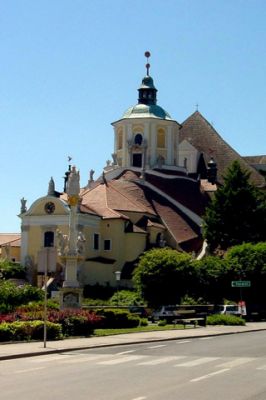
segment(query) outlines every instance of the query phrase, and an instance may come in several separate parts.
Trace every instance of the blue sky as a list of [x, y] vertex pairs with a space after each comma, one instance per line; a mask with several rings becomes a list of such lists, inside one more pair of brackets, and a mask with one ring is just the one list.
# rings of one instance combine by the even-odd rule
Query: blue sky
[[242, 155], [253, 155], [266, 154], [266, 22], [266, 0], [155, 0], [151, 1], [99, 0], [1, 0], [0, 5], [0, 131], [1, 135], [0, 156], [1, 205], [0, 232], [20, 232], [20, 220], [17, 216], [20, 209], [20, 198], [26, 197], [28, 206], [36, 199], [47, 194], [49, 179], [53, 176], [58, 192], [63, 189], [63, 177], [68, 165], [67, 156], [71, 156], [81, 175], [81, 185], [86, 186], [91, 168], [96, 171], [95, 178], [99, 175], [113, 151], [113, 130], [110, 124], [118, 119], [127, 108], [137, 103], [137, 89], [145, 73], [145, 50], [151, 51], [150, 73], [158, 90], [158, 104], [167, 110], [174, 119], [181, 123], [194, 112], [198, 102], [200, 111], [228, 143]]

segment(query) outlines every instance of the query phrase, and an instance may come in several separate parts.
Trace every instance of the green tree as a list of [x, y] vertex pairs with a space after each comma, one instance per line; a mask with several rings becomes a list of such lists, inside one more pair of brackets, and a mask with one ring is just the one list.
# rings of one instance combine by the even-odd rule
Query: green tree
[[0, 264], [1, 278], [4, 279], [16, 278], [18, 279], [20, 278], [24, 279], [26, 276], [26, 272], [25, 267], [5, 259], [0, 259]]
[[214, 256], [209, 256], [199, 260], [194, 261], [197, 273], [198, 284], [197, 287], [197, 295], [203, 298], [205, 302], [217, 304], [220, 303], [222, 304], [225, 299], [231, 298], [231, 287], [232, 273], [229, 265], [227, 261], [221, 258]]
[[247, 243], [230, 248], [225, 256], [225, 260], [230, 266], [234, 280], [238, 280], [238, 279], [251, 281], [251, 287], [242, 290], [241, 296], [249, 303], [261, 304], [266, 304], [266, 295], [265, 291], [266, 283], [266, 242], [263, 242], [255, 244]]
[[32, 285], [16, 286], [13, 282], [1, 280], [0, 283], [0, 313], [3, 313], [12, 311], [18, 306], [29, 303], [31, 301], [37, 301], [42, 300], [44, 296], [44, 292], [41, 289], [31, 286]]
[[175, 250], [168, 248], [159, 249], [155, 248], [145, 252], [143, 256], [141, 256], [139, 263], [133, 274], [133, 281], [136, 288], [149, 305], [156, 306], [163, 304], [172, 304], [179, 303], [181, 298], [187, 294], [187, 289], [195, 286], [195, 272], [191, 256], [185, 253], [181, 253]]
[[266, 240], [266, 200], [265, 193], [259, 190], [249, 182], [249, 172], [242, 169], [238, 161], [234, 161], [232, 165], [228, 168], [227, 174], [224, 178], [224, 185], [219, 188], [206, 211], [204, 219], [204, 236], [207, 240], [211, 250], [212, 251], [218, 248], [225, 249], [246, 242], [257, 242]]

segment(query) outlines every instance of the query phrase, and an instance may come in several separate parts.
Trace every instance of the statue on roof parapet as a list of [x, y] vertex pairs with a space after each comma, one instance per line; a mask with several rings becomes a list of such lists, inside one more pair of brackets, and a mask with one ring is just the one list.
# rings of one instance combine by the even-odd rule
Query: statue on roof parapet
[[21, 211], [20, 209], [21, 214], [26, 212], [27, 210], [26, 204], [27, 200], [23, 198], [19, 201], [21, 201]]
[[53, 179], [53, 178], [52, 176], [49, 182], [48, 189], [48, 191], [47, 195], [50, 196], [54, 196], [55, 194], [55, 183]]

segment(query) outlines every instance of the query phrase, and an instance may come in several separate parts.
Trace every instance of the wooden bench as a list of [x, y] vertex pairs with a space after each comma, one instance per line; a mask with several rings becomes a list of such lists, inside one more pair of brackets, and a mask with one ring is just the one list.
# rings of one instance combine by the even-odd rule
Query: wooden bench
[[197, 314], [195, 310], [179, 310], [177, 314], [175, 319], [173, 321], [174, 325], [178, 324], [182, 324], [185, 329], [187, 325], [194, 325], [195, 329], [198, 325], [207, 327], [206, 326], [206, 320], [207, 316], [204, 314]]

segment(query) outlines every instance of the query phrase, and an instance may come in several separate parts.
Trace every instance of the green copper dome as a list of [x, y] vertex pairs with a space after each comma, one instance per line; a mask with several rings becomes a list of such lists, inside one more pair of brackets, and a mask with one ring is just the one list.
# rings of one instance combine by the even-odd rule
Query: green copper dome
[[148, 75], [143, 78], [142, 83], [140, 87], [140, 89], [155, 89], [157, 92], [157, 90], [154, 85], [153, 78], [150, 76]]
[[172, 120], [171, 116], [161, 107], [155, 104], [138, 104], [126, 110], [121, 119], [136, 118], [156, 118], [168, 120]]

